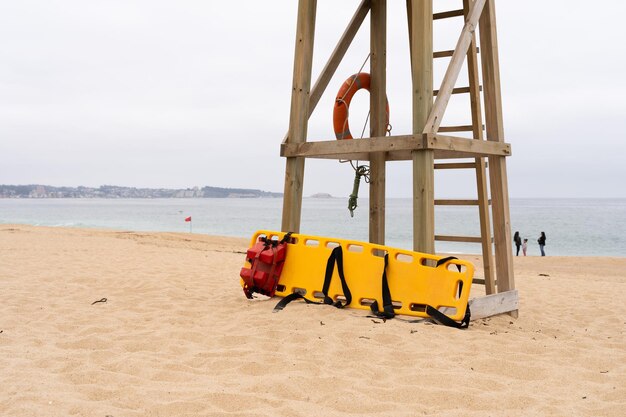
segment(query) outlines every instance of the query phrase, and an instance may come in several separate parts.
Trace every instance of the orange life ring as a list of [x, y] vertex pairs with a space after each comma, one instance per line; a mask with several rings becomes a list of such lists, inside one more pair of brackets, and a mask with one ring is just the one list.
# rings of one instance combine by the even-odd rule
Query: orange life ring
[[[349, 117], [349, 105], [355, 93], [359, 90], [363, 88], [369, 91], [370, 89], [371, 77], [369, 73], [362, 72], [351, 76], [343, 83], [338, 92], [336, 98], [333, 113], [333, 125], [335, 134], [337, 140], [346, 139], [353, 139], [349, 127], [348, 119]], [[389, 125], [389, 104], [387, 99], [386, 106], [386, 124]]]

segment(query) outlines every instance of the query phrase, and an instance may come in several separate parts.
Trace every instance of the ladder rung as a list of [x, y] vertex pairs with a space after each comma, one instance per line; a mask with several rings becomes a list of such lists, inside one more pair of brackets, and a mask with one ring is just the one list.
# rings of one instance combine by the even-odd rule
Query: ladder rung
[[471, 125], [463, 125], [459, 126], [440, 126], [438, 130], [438, 132], [458, 132], [473, 131], [473, 126]]
[[454, 51], [455, 50], [445, 50], [443, 51], [439, 51], [433, 52], [433, 58], [437, 58], [450, 57], [453, 55]]
[[[474, 284], [486, 285], [485, 284], [485, 279], [478, 278], [474, 278], [472, 282]], [[497, 285], [497, 280], [493, 283]]]
[[476, 163], [474, 162], [469, 162], [465, 163], [435, 163], [434, 165], [434, 169], [475, 169], [476, 167]]
[[[452, 90], [452, 94], [459, 94], [470, 93], [470, 87], [457, 87], [459, 88], [455, 88]], [[433, 90], [433, 96], [437, 96], [440, 90]], [[482, 91], [482, 86], [479, 86], [479, 91]]]
[[438, 199], [434, 200], [434, 205], [449, 206], [474, 206], [478, 205], [478, 200], [464, 200], [444, 199]]
[[462, 16], [464, 16], [464, 12], [463, 8], [458, 10], [453, 10], [444, 12], [434, 13], [433, 16], [433, 20], [436, 20], [448, 18]]
[[[457, 87], [459, 88], [455, 88], [452, 90], [452, 94], [462, 94], [471, 92], [469, 87]], [[433, 96], [437, 96], [440, 90], [433, 90]]]
[[482, 243], [482, 238], [480, 237], [462, 236], [453, 236], [439, 235], [435, 235], [435, 240], [437, 241], [458, 242], [481, 243]]
[[[433, 52], [433, 58], [439, 58], [450, 57], [453, 55], [454, 51], [455, 50], [445, 50], [443, 51], [439, 51]], [[476, 52], [479, 53], [479, 47], [476, 47]]]

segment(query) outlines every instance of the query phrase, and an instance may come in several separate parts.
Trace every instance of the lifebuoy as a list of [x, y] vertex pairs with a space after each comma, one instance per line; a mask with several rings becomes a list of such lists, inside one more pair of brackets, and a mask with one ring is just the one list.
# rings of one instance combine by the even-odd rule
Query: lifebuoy
[[[353, 139], [349, 127], [348, 119], [349, 117], [349, 105], [355, 93], [362, 88], [370, 91], [371, 77], [369, 73], [362, 72], [351, 76], [343, 83], [338, 92], [336, 98], [333, 113], [333, 125], [335, 134], [337, 140], [346, 139]], [[386, 105], [386, 124], [389, 125], [389, 104], [387, 100]]]

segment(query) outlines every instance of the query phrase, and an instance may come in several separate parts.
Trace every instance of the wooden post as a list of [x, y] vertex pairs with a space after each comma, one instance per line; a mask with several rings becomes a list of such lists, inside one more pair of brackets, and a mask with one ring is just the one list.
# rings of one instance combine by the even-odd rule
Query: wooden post
[[[380, 137], [385, 136], [387, 127], [386, 117], [386, 34], [387, 0], [372, 0], [371, 9], [371, 33], [370, 40], [371, 56], [370, 60], [371, 70], [370, 103], [370, 137]], [[377, 152], [370, 155], [370, 185], [369, 239], [370, 243], [384, 244], [385, 238], [385, 199], [386, 157], [385, 152]]]
[[[479, 204], [479, 214], [482, 242], [483, 266], [486, 295], [493, 294], [496, 292], [495, 281], [495, 272], [491, 236], [491, 225], [489, 213], [489, 199], [487, 191], [486, 165], [484, 157], [475, 158], [475, 168], [477, 184], [477, 197]], [[467, 61], [470, 96], [470, 100], [472, 119], [473, 137], [477, 140], [483, 140], [482, 116], [480, 100], [480, 85], [476, 47], [476, 38], [473, 33], [467, 56]], [[463, 0], [463, 5], [465, 18], [467, 19], [469, 15], [470, 6], [473, 0]]]
[[[494, 238], [498, 293], [515, 289], [514, 282], [509, 203], [506, 164], [505, 157], [489, 157], [489, 170], [491, 187], [492, 207], [492, 213], [494, 225]], [[480, 26], [480, 44], [482, 63], [487, 139], [491, 141], [504, 142], [500, 81], [494, 0], [487, 0], [479, 22]], [[512, 315], [517, 317], [517, 311], [513, 311]]]
[[[413, 92], [412, 96], [413, 118], [413, 133], [418, 134], [423, 132], [427, 119], [432, 108], [433, 90], [433, 58], [432, 31], [433, 27], [432, 14], [432, 0], [407, 0], [407, 6], [409, 25]], [[413, 168], [413, 250], [428, 253], [435, 253], [434, 242], [434, 150], [429, 150], [412, 152]]]
[[[310, 92], [316, 9], [317, 0], [299, 0], [294, 64], [293, 79], [288, 139], [288, 143], [299, 143], [306, 142], [309, 113], [309, 98]], [[281, 231], [299, 232], [300, 228], [305, 158], [300, 157], [287, 158], [286, 165], [284, 195]]]

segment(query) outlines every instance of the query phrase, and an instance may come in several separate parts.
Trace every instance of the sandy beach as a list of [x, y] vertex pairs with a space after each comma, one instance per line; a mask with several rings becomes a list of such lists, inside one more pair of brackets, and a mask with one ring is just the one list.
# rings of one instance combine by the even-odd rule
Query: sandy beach
[[[271, 314], [277, 300], [246, 300], [238, 281], [248, 240], [192, 234], [150, 233], [0, 225], [0, 416], [331, 416], [381, 415], [408, 416], [623, 416], [626, 405], [626, 258], [515, 257], [516, 286], [520, 292], [519, 319], [506, 315], [473, 321], [466, 331], [430, 324], [371, 320], [363, 310], [345, 310], [294, 303], [280, 313]], [[473, 295], [483, 295], [477, 285]]]

